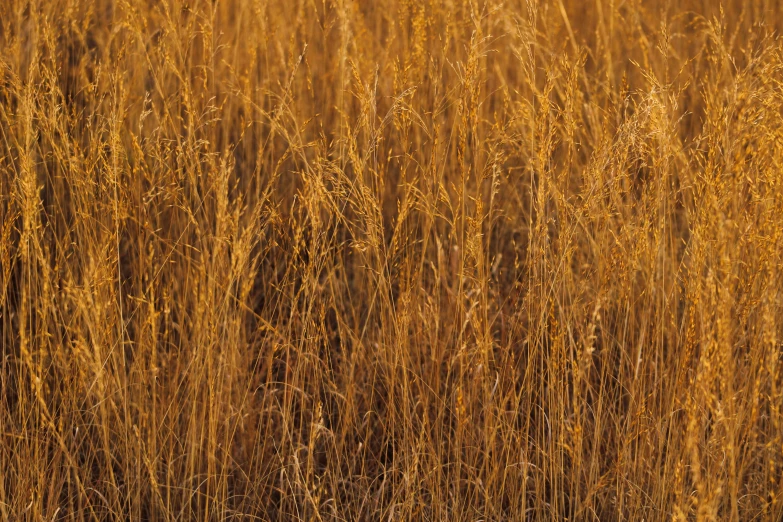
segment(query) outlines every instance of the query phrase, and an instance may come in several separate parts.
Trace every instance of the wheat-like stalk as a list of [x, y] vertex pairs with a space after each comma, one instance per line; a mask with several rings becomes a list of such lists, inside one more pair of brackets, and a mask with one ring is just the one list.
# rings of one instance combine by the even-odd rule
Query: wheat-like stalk
[[5, 0], [0, 9], [0, 520], [260, 520], [264, 521], [531, 520], [781, 520], [783, 516], [783, 126], [783, 16], [774, 1], [630, 0], [291, 0]]

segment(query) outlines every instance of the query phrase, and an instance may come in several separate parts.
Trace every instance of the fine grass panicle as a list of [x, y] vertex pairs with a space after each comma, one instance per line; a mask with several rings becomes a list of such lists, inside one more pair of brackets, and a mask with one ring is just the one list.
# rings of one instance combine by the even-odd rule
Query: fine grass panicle
[[0, 519], [39, 521], [179, 520], [340, 521], [783, 521], [783, 38], [783, 14], [774, 0], [159, 0], [2, 0], [0, 12]]

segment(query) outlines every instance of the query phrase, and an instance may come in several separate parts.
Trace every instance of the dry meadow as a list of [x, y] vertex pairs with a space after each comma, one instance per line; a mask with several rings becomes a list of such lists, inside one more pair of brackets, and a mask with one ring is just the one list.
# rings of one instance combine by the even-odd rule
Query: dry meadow
[[783, 38], [783, 12], [773, 0], [524, 0], [1, 0], [0, 16], [0, 519], [11, 521], [621, 521], [779, 521], [783, 519]]

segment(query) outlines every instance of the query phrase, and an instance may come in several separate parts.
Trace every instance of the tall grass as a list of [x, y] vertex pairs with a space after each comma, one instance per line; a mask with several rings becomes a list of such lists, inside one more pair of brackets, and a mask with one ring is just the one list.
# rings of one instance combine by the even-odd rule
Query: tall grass
[[2, 520], [280, 520], [321, 521], [482, 520], [782, 520], [783, 516], [783, 73], [783, 16], [776, 1], [560, 0], [7, 0], [0, 3], [0, 514]]

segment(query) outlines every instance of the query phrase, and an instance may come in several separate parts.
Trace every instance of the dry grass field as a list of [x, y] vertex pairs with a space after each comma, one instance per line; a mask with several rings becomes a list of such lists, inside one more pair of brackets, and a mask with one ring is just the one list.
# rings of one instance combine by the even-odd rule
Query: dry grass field
[[783, 519], [783, 38], [783, 10], [772, 0], [582, 0], [1, 0], [0, 16], [0, 519], [11, 521], [483, 521], [779, 521]]

